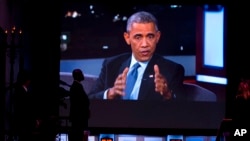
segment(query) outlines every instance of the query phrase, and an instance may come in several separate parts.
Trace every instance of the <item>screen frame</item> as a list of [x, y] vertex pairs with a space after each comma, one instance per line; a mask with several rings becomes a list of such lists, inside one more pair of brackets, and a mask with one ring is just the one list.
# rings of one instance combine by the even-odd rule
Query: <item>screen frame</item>
[[[182, 128], [178, 127], [174, 128], [170, 127], [172, 128], [163, 127], [158, 128], [142, 127], [144, 128], [129, 127], [114, 127], [116, 126], [110, 127], [102, 127], [92, 126], [91, 123], [92, 122], [90, 118], [90, 125], [89, 129], [93, 129], [94, 133], [96, 132], [97, 134], [100, 133], [122, 133], [126, 132], [129, 133], [137, 133], [141, 131], [141, 133], [145, 133], [149, 134], [154, 130], [159, 132], [159, 134], [164, 133], [164, 134], [168, 133], [179, 134], [177, 133], [186, 134], [190, 134], [188, 135], [195, 133], [195, 135], [199, 134], [199, 132], [203, 134], [201, 135], [204, 135], [204, 133], [208, 135], [215, 134], [219, 126], [217, 127], [214, 126], [214, 128], [205, 128], [203, 129], [198, 127], [196, 128], [190, 129], [192, 128]], [[225, 68], [222, 73], [225, 77]], [[218, 123], [216, 124], [220, 124], [220, 119], [216, 121]], [[223, 115], [219, 118], [223, 118], [224, 117], [224, 113], [222, 113]], [[203, 30], [199, 30], [201, 34], [202, 31]], [[202, 64], [202, 69], [204, 69]], [[223, 107], [224, 109], [225, 112], [225, 107]], [[210, 71], [207, 72], [211, 72], [211, 69]], [[203, 51], [201, 50], [200, 50], [201, 52]], [[218, 73], [221, 74], [221, 72]], [[116, 130], [120, 129], [119, 130], [119, 131]], [[224, 60], [226, 60], [225, 58]], [[93, 108], [95, 109], [97, 108]], [[92, 110], [94, 111], [96, 110]], [[222, 119], [221, 120], [222, 122]]]

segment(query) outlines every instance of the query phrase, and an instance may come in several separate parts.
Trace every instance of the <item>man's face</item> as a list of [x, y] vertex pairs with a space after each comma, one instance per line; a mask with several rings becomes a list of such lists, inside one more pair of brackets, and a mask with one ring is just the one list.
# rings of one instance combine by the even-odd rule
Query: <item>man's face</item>
[[132, 51], [134, 55], [137, 60], [142, 62], [147, 61], [151, 58], [154, 52], [155, 52], [156, 46], [160, 38], [160, 31], [157, 31], [155, 28], [155, 24], [151, 23], [133, 23], [130, 31], [124, 33], [124, 37], [127, 44], [131, 46]]

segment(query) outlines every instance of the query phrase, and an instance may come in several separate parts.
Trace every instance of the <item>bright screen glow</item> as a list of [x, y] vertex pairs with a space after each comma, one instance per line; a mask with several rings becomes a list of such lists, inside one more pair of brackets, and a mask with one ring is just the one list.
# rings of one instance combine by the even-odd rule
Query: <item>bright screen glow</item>
[[[158, 16], [159, 23], [162, 34], [157, 52], [167, 58], [184, 66], [185, 70], [185, 80], [191, 83], [196, 80], [196, 74], [195, 70], [196, 64], [196, 38], [195, 34], [200, 29], [196, 29], [197, 11], [198, 6], [184, 6], [186, 5], [172, 7], [169, 5], [131, 5], [131, 7], [125, 7], [121, 5], [119, 8], [113, 9], [105, 5], [99, 5], [91, 4], [92, 10], [88, 11], [90, 6], [88, 4], [74, 3], [73, 2], [64, 4], [65, 11], [75, 8], [81, 13], [80, 17], [67, 19], [64, 17], [65, 13], [62, 13], [63, 20], [62, 25], [62, 33], [69, 32], [68, 49], [61, 53], [60, 70], [60, 79], [70, 84], [73, 82], [71, 73], [74, 68], [78, 68], [82, 69], [86, 77], [82, 83], [87, 93], [89, 92], [101, 70], [102, 64], [104, 59], [126, 51], [130, 51], [128, 46], [125, 45], [123, 37], [124, 28], [124, 24], [123, 20], [113, 23], [112, 19], [117, 13], [128, 16], [138, 10], [144, 10], [152, 12]], [[91, 117], [89, 120], [89, 125], [90, 129], [100, 129], [102, 133], [109, 129], [115, 132], [117, 128], [122, 129], [148, 129], [152, 130], [156, 129], [163, 130], [161, 129], [199, 130], [203, 129], [208, 130], [216, 130], [224, 117], [225, 111], [225, 85], [217, 84], [206, 84], [212, 87], [207, 90], [216, 95], [216, 101], [210, 101], [203, 97], [206, 101], [193, 100], [200, 98], [204, 93], [199, 93], [192, 101], [180, 102], [173, 102], [133, 100], [116, 100], [90, 99], [91, 105]], [[223, 10], [215, 15], [212, 13], [205, 13], [206, 18], [205, 27], [202, 25], [201, 27], [205, 28], [205, 53], [205, 64], [211, 66], [223, 67], [223, 37]], [[70, 109], [61, 109], [59, 114], [67, 116]], [[69, 99], [65, 97], [65, 102], [69, 105]], [[70, 87], [60, 85], [67, 90]], [[94, 9], [96, 15], [91, 14]], [[78, 9], [83, 9], [83, 13]], [[102, 13], [107, 15], [102, 17]], [[83, 23], [81, 18], [85, 19]], [[109, 47], [104, 49], [103, 46]], [[223, 83], [228, 83], [223, 80]]]
[[224, 63], [224, 43], [223, 45], [224, 39], [224, 11], [223, 9], [219, 11], [206, 11], [204, 12], [205, 16], [204, 23], [205, 21], [204, 27], [205, 25], [204, 40], [204, 65], [218, 67], [223, 67]]

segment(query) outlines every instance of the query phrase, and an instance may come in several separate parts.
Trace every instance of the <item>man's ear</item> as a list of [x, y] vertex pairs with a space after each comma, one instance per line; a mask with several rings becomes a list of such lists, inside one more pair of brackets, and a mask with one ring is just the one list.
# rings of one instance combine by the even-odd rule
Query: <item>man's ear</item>
[[156, 36], [157, 40], [157, 44], [158, 43], [161, 36], [161, 32], [159, 31], [158, 30]]
[[130, 45], [129, 34], [128, 32], [124, 32], [124, 34], [123, 35], [125, 40], [128, 45]]

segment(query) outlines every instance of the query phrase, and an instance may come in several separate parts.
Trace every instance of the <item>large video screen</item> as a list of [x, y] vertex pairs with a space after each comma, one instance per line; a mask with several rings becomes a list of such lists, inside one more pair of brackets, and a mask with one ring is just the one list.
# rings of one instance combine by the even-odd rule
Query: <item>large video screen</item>
[[[198, 37], [198, 33], [205, 31], [204, 12], [207, 6], [203, 5], [181, 5], [159, 4], [129, 5], [124, 6], [122, 3], [117, 5], [108, 5], [92, 3], [68, 2], [63, 4], [61, 16], [62, 21], [61, 34], [61, 44], [60, 79], [70, 85], [67, 86], [63, 85], [60, 86], [68, 90], [73, 81], [72, 74], [73, 69], [78, 68], [82, 70], [85, 76], [85, 80], [82, 83], [90, 99], [90, 104], [91, 116], [89, 120], [89, 127], [97, 129], [177, 129], [197, 130], [204, 129], [212, 130], [217, 129], [225, 115], [225, 91], [226, 83], [220, 84], [213, 80], [206, 82], [202, 82], [198, 81], [197, 62], [203, 54], [199, 52], [198, 46], [200, 42], [204, 43], [200, 48], [208, 44], [203, 40], [207, 34], [202, 37]], [[97, 85], [96, 81], [100, 80], [99, 76], [103, 70], [104, 59], [127, 52], [131, 52], [131, 48], [126, 43], [123, 36], [126, 29], [127, 20], [130, 15], [141, 10], [152, 13], [157, 19], [161, 36], [157, 45], [155, 52], [165, 58], [181, 65], [184, 69], [184, 78], [183, 82], [186, 91], [191, 91], [186, 93], [186, 99], [181, 101], [165, 101], [153, 99], [122, 100], [118, 99], [110, 100], [105, 98], [104, 94], [107, 87], [101, 93], [101, 97], [97, 97], [93, 98], [90, 94], [91, 90]], [[209, 10], [215, 13], [226, 7], [220, 6], [211, 6]], [[147, 93], [148, 89], [151, 85], [139, 89]], [[217, 54], [217, 58], [222, 58], [222, 65], [225, 57]], [[62, 114], [67, 115], [68, 110], [64, 108]], [[224, 35], [221, 39], [220, 43], [225, 41]], [[220, 52], [224, 52], [225, 44], [222, 44], [223, 48]], [[213, 76], [213, 70], [208, 74]], [[113, 77], [117, 77], [118, 74], [114, 73]], [[215, 24], [221, 20], [214, 20]], [[210, 28], [207, 32], [214, 30]], [[202, 18], [198, 17], [203, 14]]]

